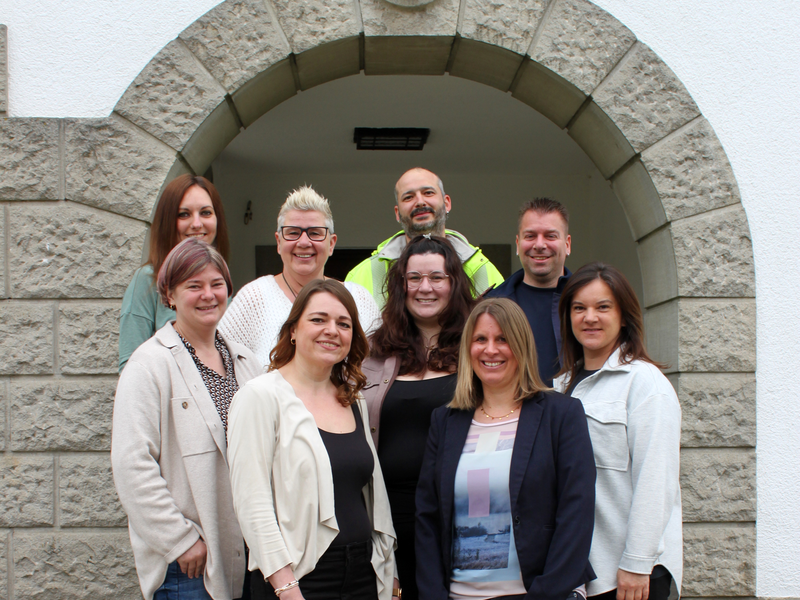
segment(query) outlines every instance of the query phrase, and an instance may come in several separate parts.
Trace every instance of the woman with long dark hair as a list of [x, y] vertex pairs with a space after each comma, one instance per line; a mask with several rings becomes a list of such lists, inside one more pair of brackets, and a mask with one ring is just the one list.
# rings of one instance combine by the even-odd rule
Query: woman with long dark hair
[[239, 391], [231, 407], [228, 452], [235, 509], [250, 552], [251, 586], [253, 600], [283, 596], [283, 600], [379, 600], [389, 600], [394, 591], [394, 533], [380, 467], [369, 434], [366, 407], [359, 393], [366, 380], [360, 368], [368, 349], [354, 300], [345, 287], [337, 281], [317, 279], [307, 284], [298, 294], [271, 354], [270, 370]]
[[162, 303], [156, 288], [156, 277], [167, 255], [181, 241], [189, 238], [198, 239], [214, 246], [227, 262], [229, 251], [229, 242], [225, 217], [219, 193], [211, 182], [204, 177], [185, 174], [174, 179], [166, 185], [159, 199], [151, 227], [148, 261], [136, 271], [124, 295], [120, 315], [119, 354], [119, 371], [121, 372], [131, 355], [139, 346], [167, 323], [175, 318], [175, 312]]
[[392, 516], [398, 540], [397, 560], [405, 600], [416, 600], [418, 596], [415, 578], [414, 529], [414, 497], [432, 411], [451, 400], [455, 389], [459, 347], [463, 328], [473, 304], [472, 286], [455, 251], [444, 237], [420, 236], [410, 242], [387, 274], [388, 298], [382, 316], [382, 324], [370, 339], [372, 352], [362, 368], [369, 381], [363, 391], [368, 406], [373, 438], [377, 447], [392, 509]]
[[556, 389], [580, 399], [586, 413], [597, 469], [595, 524], [590, 559], [598, 577], [588, 585], [589, 596], [599, 600], [657, 600], [667, 600], [673, 581], [680, 592], [682, 573], [682, 516], [679, 475], [681, 411], [674, 389], [646, 350], [641, 308], [631, 285], [620, 271], [609, 265], [596, 262], [584, 266], [573, 274], [562, 293], [559, 308], [562, 331], [562, 371], [554, 383]]

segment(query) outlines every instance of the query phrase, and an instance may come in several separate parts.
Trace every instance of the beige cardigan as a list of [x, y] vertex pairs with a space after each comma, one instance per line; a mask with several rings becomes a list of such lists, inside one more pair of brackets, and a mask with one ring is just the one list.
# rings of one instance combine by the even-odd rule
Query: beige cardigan
[[[226, 457], [227, 446], [223, 425], [194, 361], [169, 322], [133, 353], [120, 377], [114, 405], [111, 458], [116, 489], [128, 517], [130, 537], [142, 593], [146, 600], [151, 600], [155, 591], [163, 583], [168, 566], [184, 553], [201, 537], [207, 545], [207, 559], [204, 577], [205, 587], [214, 600], [228, 600], [241, 596], [245, 566], [243, 539], [234, 513]], [[261, 365], [252, 353], [241, 345], [225, 341], [232, 355], [237, 380], [241, 386], [261, 372]]]
[[[260, 569], [265, 577], [290, 564], [297, 579], [312, 571], [339, 531], [335, 516], [333, 479], [328, 455], [313, 417], [288, 383], [277, 370], [252, 380], [236, 394], [229, 413], [229, 445], [228, 454], [235, 507], [241, 528], [250, 551], [250, 570]], [[373, 553], [371, 561], [376, 573], [379, 599], [390, 600], [395, 572], [394, 554], [395, 538], [388, 499], [379, 464], [370, 436], [366, 436], [374, 458], [374, 469], [371, 482], [364, 490], [366, 504], [373, 526]], [[365, 402], [360, 398], [358, 404], [366, 431], [369, 426]]]

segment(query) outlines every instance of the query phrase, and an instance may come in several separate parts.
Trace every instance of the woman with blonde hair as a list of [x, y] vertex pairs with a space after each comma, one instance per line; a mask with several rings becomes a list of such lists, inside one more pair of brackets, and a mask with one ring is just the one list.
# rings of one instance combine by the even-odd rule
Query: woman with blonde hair
[[340, 282], [318, 279], [307, 284], [298, 295], [271, 354], [270, 371], [252, 381], [237, 394], [230, 412], [230, 442], [228, 454], [236, 513], [250, 551], [251, 589], [254, 600], [283, 596], [283, 600], [324, 600], [345, 598], [355, 600], [390, 600], [395, 586], [394, 541], [389, 505], [379, 463], [369, 435], [366, 406], [360, 394], [366, 380], [359, 367], [369, 350], [353, 298]]
[[[337, 241], [331, 210], [328, 201], [309, 186], [303, 186], [293, 191], [284, 202], [278, 215], [276, 232], [277, 250], [284, 266], [281, 274], [263, 276], [245, 285], [234, 298], [219, 328], [228, 337], [250, 348], [264, 365], [269, 364], [271, 350], [277, 342], [279, 332], [301, 290], [311, 281], [326, 278], [324, 274], [325, 264], [333, 252]], [[368, 334], [377, 326], [380, 315], [377, 305], [367, 290], [360, 285], [348, 282], [344, 284], [355, 300], [360, 320]]]
[[578, 401], [549, 390], [539, 378], [534, 340], [525, 314], [512, 300], [496, 298], [481, 301], [472, 312], [465, 326], [459, 357], [458, 382], [452, 403], [434, 411], [416, 497], [417, 517], [416, 551], [418, 587], [424, 600], [459, 600], [525, 596], [542, 600], [564, 600], [571, 593], [585, 593], [583, 585], [595, 577], [588, 559], [593, 526], [595, 470], [585, 416]]

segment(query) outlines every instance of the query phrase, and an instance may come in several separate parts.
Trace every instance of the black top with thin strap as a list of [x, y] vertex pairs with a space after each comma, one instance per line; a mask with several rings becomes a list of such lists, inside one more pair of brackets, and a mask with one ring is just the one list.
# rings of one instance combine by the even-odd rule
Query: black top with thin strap
[[334, 499], [335, 513], [339, 529], [339, 533], [331, 545], [336, 546], [371, 540], [372, 529], [363, 494], [363, 488], [370, 482], [374, 468], [374, 459], [366, 437], [362, 419], [357, 405], [353, 404], [352, 408], [357, 426], [353, 432], [340, 434], [319, 430], [330, 460], [334, 486]]

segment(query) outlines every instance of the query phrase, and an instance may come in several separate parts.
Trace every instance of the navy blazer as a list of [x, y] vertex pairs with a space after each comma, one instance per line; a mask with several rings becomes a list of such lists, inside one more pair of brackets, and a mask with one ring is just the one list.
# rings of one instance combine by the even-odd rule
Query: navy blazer
[[[593, 531], [596, 469], [586, 418], [580, 400], [554, 392], [540, 392], [524, 401], [517, 429], [509, 473], [509, 490], [515, 542], [528, 600], [565, 600], [573, 589], [596, 577], [588, 560]], [[448, 600], [450, 587], [455, 475], [474, 412], [443, 407], [433, 412], [427, 445], [416, 494], [416, 544], [417, 582], [421, 600]]]

